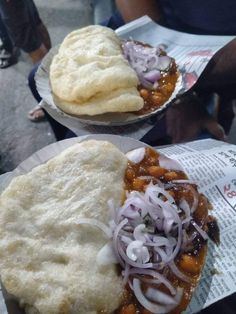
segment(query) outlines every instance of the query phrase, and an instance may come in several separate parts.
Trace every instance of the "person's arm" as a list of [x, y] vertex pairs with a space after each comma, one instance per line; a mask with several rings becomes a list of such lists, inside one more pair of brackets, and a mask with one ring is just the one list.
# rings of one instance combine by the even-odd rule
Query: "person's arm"
[[116, 5], [118, 10], [122, 16], [125, 22], [129, 22], [144, 15], [147, 15], [155, 21], [157, 22], [160, 21], [161, 16], [161, 12], [157, 0], [116, 0]]
[[194, 90], [199, 91], [207, 91], [212, 92], [210, 91], [216, 92], [220, 95], [224, 94], [230, 99], [236, 99], [236, 60], [235, 56], [236, 52], [236, 37], [226, 45], [219, 50], [212, 58], [199, 78], [194, 87]]

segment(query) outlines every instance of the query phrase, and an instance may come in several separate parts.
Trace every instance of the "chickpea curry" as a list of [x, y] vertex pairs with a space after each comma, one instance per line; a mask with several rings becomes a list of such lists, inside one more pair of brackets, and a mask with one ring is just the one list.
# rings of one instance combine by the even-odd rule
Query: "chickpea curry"
[[144, 101], [144, 105], [141, 110], [134, 112], [137, 115], [143, 115], [151, 113], [159, 108], [168, 101], [175, 89], [177, 81], [179, 75], [176, 64], [174, 59], [168, 56], [166, 52], [162, 46], [153, 47], [148, 44], [136, 41], [129, 40], [127, 41], [123, 41], [122, 46], [124, 56], [128, 61], [130, 65], [135, 71], [139, 79], [139, 84], [138, 88], [140, 95]]
[[[176, 170], [172, 167], [165, 167], [165, 162], [161, 162], [159, 153], [149, 148], [145, 148], [142, 159], [134, 162], [129, 160], [125, 176], [126, 202], [130, 203], [120, 208], [120, 216], [127, 217], [121, 222], [120, 235], [120, 242], [118, 246], [118, 253], [121, 259], [119, 271], [122, 274], [125, 284], [122, 306], [114, 312], [118, 314], [140, 314], [165, 313], [178, 314], [185, 310], [191, 300], [192, 294], [199, 281], [207, 252], [207, 242], [209, 237], [217, 244], [219, 244], [219, 231], [216, 220], [208, 213], [213, 209], [205, 196], [199, 193], [196, 184], [190, 181], [182, 170]], [[148, 210], [144, 208], [143, 201], [146, 197]], [[168, 211], [174, 209], [172, 218]], [[138, 207], [139, 215], [135, 215]], [[178, 218], [182, 225], [178, 225]], [[123, 252], [126, 251], [127, 257]]]
[[158, 81], [158, 85], [159, 86], [154, 89], [148, 89], [141, 85], [138, 88], [140, 95], [144, 100], [144, 107], [140, 110], [135, 113], [138, 115], [143, 115], [154, 111], [161, 107], [170, 97], [174, 91], [178, 77], [178, 74], [176, 65], [173, 59], [172, 60], [172, 64], [168, 72], [162, 72], [161, 77]]

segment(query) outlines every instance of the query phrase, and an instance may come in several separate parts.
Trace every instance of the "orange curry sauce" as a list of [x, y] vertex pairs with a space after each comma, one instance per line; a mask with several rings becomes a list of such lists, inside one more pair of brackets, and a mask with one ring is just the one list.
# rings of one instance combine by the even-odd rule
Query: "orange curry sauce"
[[[165, 275], [171, 282], [174, 287], [183, 287], [184, 291], [182, 299], [179, 305], [169, 313], [174, 314], [181, 313], [186, 308], [190, 301], [193, 292], [199, 280], [202, 269], [204, 264], [204, 260], [207, 252], [207, 243], [204, 241], [200, 241], [198, 246], [188, 253], [180, 253], [175, 260], [175, 262], [181, 272], [185, 273], [192, 280], [188, 283], [183, 281], [177, 277], [166, 268], [165, 271]], [[150, 183], [150, 179], [140, 179], [139, 176], [152, 176], [165, 183], [171, 182], [172, 180], [187, 179], [187, 176], [181, 171], [170, 171], [159, 166], [158, 153], [152, 149], [146, 148], [145, 158], [140, 163], [136, 164], [129, 162], [128, 165], [125, 176], [125, 186], [127, 191], [145, 191], [145, 187]], [[148, 314], [152, 313], [145, 309], [139, 304], [128, 285], [125, 288], [122, 306], [117, 311], [116, 309], [115, 314]], [[211, 206], [205, 197], [200, 193], [199, 198], [198, 206], [193, 215], [194, 220], [205, 228], [208, 215], [208, 210], [211, 209]], [[180, 199], [184, 197], [191, 207], [193, 201], [193, 197], [188, 189], [184, 188], [184, 185], [176, 185], [168, 190], [178, 206]], [[162, 284], [155, 287], [168, 294], [169, 292]], [[142, 288], [144, 291], [148, 287], [143, 285]], [[196, 189], [194, 185], [191, 186]]]
[[142, 115], [150, 113], [161, 107], [170, 97], [174, 91], [178, 77], [178, 73], [176, 65], [174, 61], [174, 59], [172, 59], [172, 64], [168, 72], [162, 72], [161, 77], [158, 81], [159, 86], [154, 90], [150, 90], [146, 88], [144, 88], [141, 84], [138, 88], [140, 95], [144, 100], [144, 107], [140, 110], [136, 112], [135, 113], [135, 114], [140, 115]]

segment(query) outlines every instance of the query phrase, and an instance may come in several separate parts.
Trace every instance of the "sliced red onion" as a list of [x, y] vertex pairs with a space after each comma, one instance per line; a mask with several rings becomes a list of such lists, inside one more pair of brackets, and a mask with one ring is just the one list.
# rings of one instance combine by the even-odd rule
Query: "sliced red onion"
[[103, 266], [111, 264], [117, 264], [118, 262], [116, 256], [115, 256], [112, 244], [110, 242], [106, 244], [101, 248], [96, 257], [97, 264]]
[[108, 226], [101, 222], [95, 219], [91, 218], [80, 218], [77, 220], [77, 224], [88, 224], [92, 226], [94, 226], [98, 228], [103, 231], [108, 238], [111, 238], [112, 236], [112, 232], [110, 228]]
[[184, 171], [183, 167], [176, 161], [172, 159], [167, 157], [167, 156], [160, 154], [159, 157], [159, 163], [160, 167], [162, 167], [169, 170]]
[[151, 268], [153, 267], [153, 263], [148, 263], [136, 262], [130, 259], [124, 251], [120, 243], [118, 243], [118, 251], [120, 256], [126, 264], [130, 264], [129, 265], [134, 267], [137, 268]]
[[191, 214], [190, 207], [188, 203], [185, 199], [181, 199], [179, 205], [180, 208], [184, 211], [185, 215], [185, 219], [186, 219], [190, 218]]
[[143, 159], [145, 155], [145, 148], [143, 147], [139, 148], [138, 148], [128, 152], [127, 154], [126, 152], [126, 157], [132, 162], [136, 164], [136, 163], [140, 163]]
[[155, 220], [156, 226], [158, 231], [163, 231], [163, 224], [164, 220], [163, 222], [163, 216], [162, 218], [158, 218]]
[[120, 264], [123, 268], [125, 267], [125, 263], [124, 262], [121, 258], [118, 250], [118, 244], [119, 244], [118, 240], [118, 236], [122, 228], [128, 223], [128, 219], [125, 219], [123, 220], [119, 223], [114, 231], [113, 236], [113, 246], [115, 255]]
[[209, 238], [207, 234], [196, 222], [192, 220], [191, 223], [195, 228], [197, 231], [201, 236], [204, 240], [208, 240]]
[[159, 185], [155, 185], [151, 184], [146, 188], [145, 195], [149, 196], [150, 194], [154, 193], [158, 195], [159, 194], [164, 195], [171, 204], [175, 204], [175, 200], [174, 199], [170, 194], [170, 193], [163, 188], [158, 186]]
[[187, 217], [189, 218], [185, 218], [182, 222], [183, 225], [187, 225], [184, 227], [187, 228], [188, 227], [190, 222], [192, 219], [192, 217]]
[[118, 219], [119, 219], [123, 216], [131, 218], [138, 218], [141, 214], [141, 217], [145, 217], [147, 215], [148, 209], [152, 208], [153, 207], [150, 203], [146, 201], [145, 197], [140, 193], [135, 191], [136, 192], [132, 192], [127, 195], [127, 199], [124, 204], [121, 208], [118, 213]]
[[127, 206], [121, 213], [122, 213], [124, 217], [132, 219], [136, 219], [140, 218], [139, 208], [131, 205]]
[[153, 236], [153, 242], [146, 242], [145, 244], [148, 246], [172, 246], [176, 245], [176, 240], [173, 238], [169, 238], [169, 239], [165, 237], [161, 236]]
[[109, 226], [112, 231], [114, 231], [117, 225], [114, 220], [110, 220], [109, 222]]
[[[183, 184], [184, 187], [190, 191], [193, 197], [193, 201], [190, 211], [192, 213], [197, 209], [199, 200], [198, 198], [198, 194], [195, 188], [196, 185], [193, 181], [193, 184], [191, 181], [185, 180], [176, 180], [171, 182], [174, 182], [172, 183]], [[190, 181], [191, 183], [189, 183]]]
[[167, 56], [163, 56], [160, 49], [158, 48], [144, 46], [131, 41], [127, 42], [123, 42], [122, 49], [123, 47], [123, 53], [125, 57], [128, 61], [130, 65], [136, 72], [138, 76], [141, 85], [149, 89], [155, 89], [158, 85], [158, 81], [161, 77], [160, 71], [167, 71], [171, 65], [172, 59]]
[[160, 71], [156, 70], [152, 70], [144, 74], [144, 78], [148, 81], [152, 83], [154, 83], [160, 79], [161, 78], [161, 74]]
[[123, 236], [121, 236], [121, 241], [125, 243], [127, 245], [128, 245], [133, 241], [130, 237], [126, 236], [121, 235]]
[[131, 265], [127, 264], [126, 263], [125, 268], [122, 272], [123, 280], [123, 286], [125, 286], [127, 284], [130, 273], [130, 266]]
[[148, 89], [151, 90], [153, 89], [153, 84], [151, 83], [147, 80], [140, 74], [136, 73], [138, 74], [139, 81], [140, 83], [143, 87]]
[[139, 262], [144, 264], [148, 262], [150, 258], [150, 255], [148, 249], [144, 246], [142, 241], [136, 240], [134, 241], [133, 241], [127, 246], [126, 250], [126, 254], [127, 256], [130, 260]]
[[191, 210], [191, 214], [192, 213], [197, 209], [199, 200], [198, 198], [198, 194], [194, 187], [193, 186], [188, 184], [188, 185], [185, 186], [191, 191], [193, 197], [193, 201], [192, 206], [190, 212]]
[[140, 224], [136, 226], [134, 230], [133, 235], [136, 240], [139, 240], [143, 242], [146, 242], [146, 238], [144, 232], [146, 228], [145, 224]]
[[[148, 299], [155, 302], [155, 303], [159, 303], [167, 305], [173, 305], [177, 306], [178, 304], [176, 296], [174, 297], [171, 296], [157, 289], [156, 289], [149, 287], [146, 292], [145, 294]], [[177, 295], [178, 293], [178, 288], [177, 290]], [[181, 290], [183, 290], [182, 288]]]
[[[160, 200], [160, 203], [163, 203], [162, 207], [163, 206], [165, 205], [166, 211], [168, 207], [169, 212], [168, 212], [169, 214], [172, 213], [172, 215], [178, 227], [178, 232], [177, 243], [172, 255], [169, 257], [169, 261], [173, 260], [179, 252], [181, 246], [182, 240], [182, 224], [180, 219], [175, 208], [170, 204], [166, 204], [166, 203]], [[166, 231], [168, 231], [167, 229]]]
[[174, 216], [173, 216], [172, 212], [169, 212], [171, 211], [165, 209], [164, 207], [163, 209], [164, 217], [165, 217], [163, 225], [163, 229], [166, 235], [168, 235], [173, 228], [173, 226], [175, 222]]
[[176, 295], [176, 290], [168, 279], [163, 275], [154, 270], [150, 269], [143, 269], [137, 268], [133, 268], [130, 270], [130, 274], [133, 275], [143, 275], [152, 277], [154, 279], [148, 279], [145, 277], [141, 277], [140, 279], [145, 282], [150, 282], [154, 284], [159, 284], [161, 283], [165, 285], [169, 290], [172, 295]]
[[135, 278], [133, 280], [133, 290], [135, 295], [137, 299], [141, 305], [152, 313], [155, 314], [164, 314], [169, 312], [173, 309], [180, 303], [182, 295], [180, 298], [178, 294], [178, 300], [176, 300], [176, 304], [172, 305], [159, 305], [148, 300], [147, 298], [142, 291], [141, 286], [140, 280]]
[[147, 62], [148, 68], [151, 69], [156, 69], [158, 65], [159, 58], [158, 56], [154, 54]]
[[160, 257], [162, 261], [162, 262], [166, 264], [168, 261], [168, 257], [165, 251], [159, 247], [154, 247], [154, 249], [158, 254]]
[[191, 211], [190, 207], [188, 203], [185, 199], [181, 199], [180, 204], [179, 202], [179, 207], [184, 211], [185, 215], [185, 219], [182, 220], [182, 224], [184, 225], [184, 228], [188, 228], [189, 226], [190, 221], [192, 220]]
[[166, 56], [160, 56], [158, 62], [157, 68], [162, 71], [167, 71], [170, 67], [172, 59], [170, 57]]

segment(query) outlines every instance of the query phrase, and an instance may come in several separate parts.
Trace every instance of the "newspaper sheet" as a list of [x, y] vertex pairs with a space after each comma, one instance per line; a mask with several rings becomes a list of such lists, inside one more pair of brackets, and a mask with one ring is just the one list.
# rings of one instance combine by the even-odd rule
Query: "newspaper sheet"
[[231, 294], [236, 292], [236, 146], [210, 139], [191, 142], [186, 144], [171, 146], [164, 148], [159, 148], [158, 150], [181, 163], [190, 179], [198, 183], [201, 192], [207, 196], [214, 208], [213, 215], [217, 218], [220, 229], [221, 243], [219, 247], [211, 244], [208, 253], [206, 262], [199, 286], [195, 292], [191, 303], [185, 314], [195, 313], [202, 309]]
[[[216, 36], [194, 35], [184, 33], [171, 30], [161, 26], [152, 21], [148, 16], [144, 16], [117, 29], [116, 32], [122, 39], [132, 39], [145, 42], [155, 46], [162, 45], [170, 56], [174, 57], [181, 75], [181, 82], [178, 86], [178, 90], [176, 94], [182, 94], [191, 88], [195, 83], [209, 61], [216, 52], [235, 37], [229, 36]], [[128, 125], [116, 126], [109, 126], [109, 122], [106, 126], [102, 126], [82, 123], [74, 117], [71, 117], [65, 114], [56, 107], [49, 91], [45, 97], [46, 101], [42, 101], [41, 105], [53, 118], [73, 131], [76, 135], [81, 136], [87, 134], [105, 133], [110, 134], [122, 135], [131, 137], [135, 139], [140, 139], [152, 129], [158, 118], [146, 120]], [[49, 65], [45, 63], [45, 67], [41, 73], [41, 77], [42, 85], [44, 85], [43, 80], [46, 82]]]
[[[190, 179], [194, 181], [198, 184], [200, 191], [208, 197], [214, 208], [213, 214], [217, 219], [220, 227], [221, 243], [219, 247], [210, 243], [206, 262], [198, 288], [195, 291], [191, 303], [184, 314], [191, 314], [196, 313], [214, 303], [235, 292], [236, 292], [236, 146], [222, 142], [210, 139], [206, 139], [182, 144], [156, 148], [157, 150], [178, 161], [184, 168]], [[7, 312], [4, 300], [0, 288], [0, 314], [23, 314], [15, 310]], [[8, 173], [0, 176], [0, 189], [8, 182], [12, 179], [12, 173]], [[12, 299], [8, 302], [12, 306]], [[75, 141], [75, 138], [66, 141]], [[57, 143], [50, 145], [54, 147]], [[36, 154], [38, 160], [40, 156]]]

